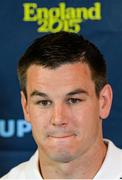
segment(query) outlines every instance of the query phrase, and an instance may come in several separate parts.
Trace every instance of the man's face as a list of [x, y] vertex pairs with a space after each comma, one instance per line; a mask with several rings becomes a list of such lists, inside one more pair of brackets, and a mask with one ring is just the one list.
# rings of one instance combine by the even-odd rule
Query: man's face
[[108, 96], [106, 97], [107, 92], [109, 92], [110, 87], [106, 87], [101, 93], [99, 99], [96, 95], [95, 90], [95, 85], [91, 77], [91, 73], [89, 68], [87, 64], [83, 63], [76, 63], [70, 64], [63, 65], [55, 69], [50, 69], [35, 65], [30, 66], [27, 72], [27, 100], [22, 92], [22, 103], [25, 117], [32, 125], [32, 130], [34, 138], [39, 148], [39, 151], [42, 156], [54, 161], [64, 162], [68, 162], [81, 156], [91, 148], [94, 144], [99, 142], [102, 138], [101, 121], [100, 117], [104, 118], [109, 114], [110, 105], [106, 105]]

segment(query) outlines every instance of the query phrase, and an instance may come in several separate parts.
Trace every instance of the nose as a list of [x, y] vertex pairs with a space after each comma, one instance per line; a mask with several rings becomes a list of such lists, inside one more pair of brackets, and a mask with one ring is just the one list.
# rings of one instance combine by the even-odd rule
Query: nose
[[53, 110], [52, 119], [51, 117], [51, 122], [53, 126], [66, 126], [68, 123], [68, 110], [66, 106], [67, 105], [63, 105], [59, 104], [61, 105], [55, 105], [54, 109]]

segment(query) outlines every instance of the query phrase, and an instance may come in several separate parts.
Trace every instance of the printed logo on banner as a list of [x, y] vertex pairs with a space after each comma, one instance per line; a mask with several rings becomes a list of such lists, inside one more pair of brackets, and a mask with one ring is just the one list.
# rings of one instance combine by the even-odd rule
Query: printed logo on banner
[[9, 138], [15, 136], [19, 138], [20, 138], [24, 137], [27, 133], [31, 132], [31, 125], [28, 123], [23, 119], [19, 119], [17, 120], [13, 119], [3, 120], [5, 119], [0, 119], [0, 137]]
[[92, 7], [86, 8], [88, 7], [67, 7], [65, 2], [63, 2], [59, 3], [57, 7], [53, 7], [49, 8], [45, 7], [37, 7], [39, 6], [35, 3], [30, 3], [26, 2], [28, 3], [23, 3], [23, 21], [26, 22], [37, 22], [38, 26], [37, 32], [50, 32], [54, 33], [63, 30], [65, 31], [78, 33], [80, 31], [81, 27], [81, 23], [87, 20], [98, 21], [99, 21], [102, 19], [101, 12], [101, 3], [99, 2], [95, 2]]

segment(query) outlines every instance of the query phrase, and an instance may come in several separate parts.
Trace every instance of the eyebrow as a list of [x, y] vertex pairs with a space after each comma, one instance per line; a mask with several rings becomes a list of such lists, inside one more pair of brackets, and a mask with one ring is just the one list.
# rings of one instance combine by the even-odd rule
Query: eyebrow
[[[80, 89], [76, 89], [66, 94], [66, 96], [72, 96], [78, 94], [83, 94], [88, 95], [88, 92], [86, 90], [79, 88]], [[46, 93], [38, 91], [39, 90], [34, 90], [30, 95], [31, 97], [38, 96], [48, 98], [48, 95]]]
[[41, 92], [37, 90], [34, 90], [30, 95], [31, 97], [36, 96], [47, 97], [49, 96], [45, 93]]
[[85, 90], [80, 88], [78, 89], [77, 89], [68, 93], [67, 96], [72, 96], [78, 94], [84, 94], [88, 95], [88, 92]]

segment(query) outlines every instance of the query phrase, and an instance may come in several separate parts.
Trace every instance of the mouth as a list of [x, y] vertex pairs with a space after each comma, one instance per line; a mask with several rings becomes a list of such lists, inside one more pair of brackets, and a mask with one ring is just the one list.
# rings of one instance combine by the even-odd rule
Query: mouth
[[70, 135], [63, 135], [57, 136], [59, 135], [55, 136], [50, 135], [52, 136], [50, 136], [48, 137], [58, 139], [63, 139], [70, 138], [75, 136], [77, 135], [72, 134]]

